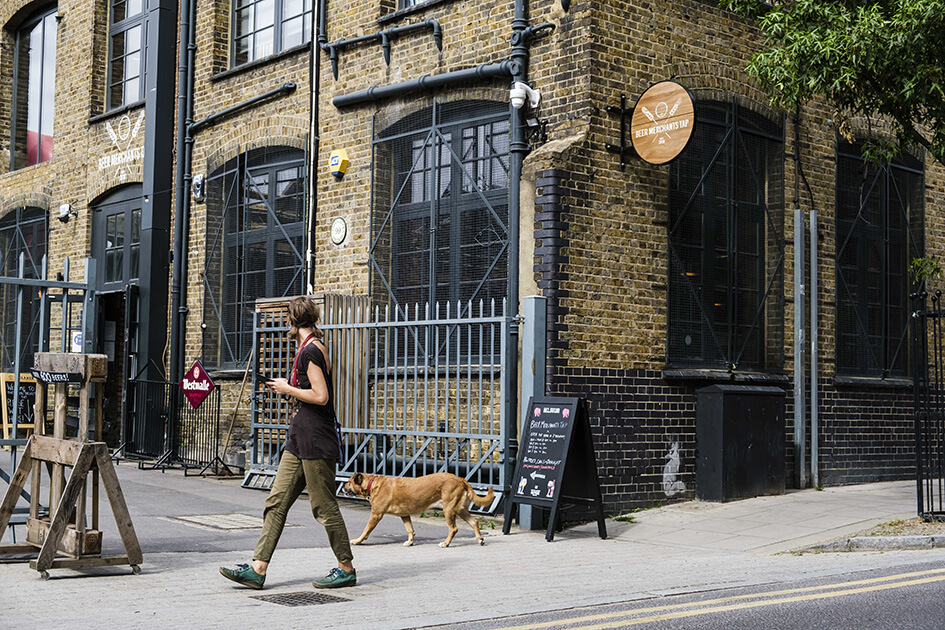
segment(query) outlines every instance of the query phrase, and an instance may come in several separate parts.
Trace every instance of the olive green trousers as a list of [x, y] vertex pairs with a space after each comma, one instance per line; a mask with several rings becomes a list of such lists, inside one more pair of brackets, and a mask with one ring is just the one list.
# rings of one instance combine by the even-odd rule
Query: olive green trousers
[[331, 548], [339, 562], [350, 562], [353, 558], [347, 530], [335, 496], [334, 478], [335, 468], [334, 460], [319, 459], [315, 460], [302, 460], [287, 451], [283, 451], [274, 481], [265, 504], [262, 530], [253, 555], [254, 560], [269, 562], [283, 531], [289, 510], [300, 495], [303, 489], [307, 489], [313, 516], [326, 530]]

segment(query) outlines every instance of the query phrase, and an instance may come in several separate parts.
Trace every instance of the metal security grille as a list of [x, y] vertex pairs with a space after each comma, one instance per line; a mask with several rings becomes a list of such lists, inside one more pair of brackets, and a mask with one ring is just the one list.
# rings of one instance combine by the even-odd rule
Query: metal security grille
[[929, 299], [925, 291], [911, 295], [913, 310], [912, 318], [913, 376], [915, 410], [917, 497], [918, 514], [926, 519], [945, 520], [945, 358], [945, 332], [943, 328], [944, 311], [941, 290]]
[[[0, 219], [0, 276], [13, 278], [38, 279], [44, 277], [42, 266], [47, 247], [47, 213], [43, 208], [29, 207], [18, 207]], [[20, 370], [27, 370], [33, 366], [33, 355], [40, 348], [38, 335], [40, 311], [40, 302], [35, 291], [20, 291], [16, 285], [0, 284], [0, 299], [2, 303], [2, 336], [0, 348], [0, 371], [10, 372], [16, 363]]]
[[[323, 299], [323, 329], [333, 368], [337, 415], [342, 427], [343, 459], [337, 464], [340, 481], [356, 472], [412, 477], [446, 470], [467, 479], [477, 488], [493, 487], [501, 493], [506, 481], [503, 463], [506, 426], [504, 414], [508, 372], [502, 363], [510, 330], [504, 303], [449, 304], [401, 309], [369, 308], [365, 299], [328, 296]], [[277, 467], [291, 412], [286, 403], [273, 396], [256, 382], [253, 406], [253, 454], [243, 486], [267, 488]], [[293, 358], [286, 339], [285, 305], [260, 303], [256, 328], [259, 368], [264, 374], [285, 375]]]
[[204, 272], [204, 310], [203, 363], [208, 367], [236, 368], [245, 366], [252, 348], [255, 300], [301, 294], [303, 286], [303, 253], [305, 249], [304, 223], [306, 184], [305, 156], [303, 151], [288, 147], [266, 147], [245, 152], [212, 174], [207, 183], [208, 252]]
[[734, 101], [730, 104], [700, 103], [697, 109], [697, 123], [689, 146], [670, 168], [669, 251], [669, 310], [668, 363], [672, 367], [766, 370], [779, 370], [783, 363], [783, 287], [784, 237], [783, 126], [741, 109]]
[[382, 131], [374, 142], [373, 223], [370, 259], [372, 270], [372, 292], [377, 303], [400, 305], [457, 302], [465, 305], [482, 300], [500, 300], [506, 297], [508, 265], [509, 104], [483, 101], [466, 101], [444, 104], [434, 101], [434, 106], [402, 120]]
[[908, 375], [908, 296], [911, 286], [907, 273], [909, 262], [924, 252], [924, 233], [923, 218], [925, 190], [922, 163], [913, 158], [904, 157], [878, 168], [862, 158], [859, 145], [841, 144], [838, 150], [837, 167], [837, 371], [847, 375], [881, 377]]

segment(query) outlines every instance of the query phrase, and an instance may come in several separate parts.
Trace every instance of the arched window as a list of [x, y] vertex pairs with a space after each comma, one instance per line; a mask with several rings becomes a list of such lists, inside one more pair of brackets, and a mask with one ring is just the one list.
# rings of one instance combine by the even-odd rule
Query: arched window
[[435, 106], [406, 118], [382, 132], [374, 142], [374, 204], [371, 252], [373, 293], [381, 300], [387, 293], [398, 306], [431, 303], [501, 300], [506, 297], [508, 266], [509, 104], [483, 101], [465, 101]]
[[669, 261], [668, 360], [669, 367], [778, 371], [783, 365], [783, 268], [784, 258], [783, 125], [752, 113], [733, 103], [696, 103], [697, 120], [690, 145], [670, 167], [668, 246]]
[[[35, 207], [19, 207], [0, 218], [0, 276], [18, 277], [20, 273], [20, 258], [23, 260], [22, 272], [25, 278], [37, 279], [42, 277], [42, 260], [47, 252], [47, 213], [44, 209]], [[23, 291], [23, 312], [17, 313], [17, 289], [9, 285], [0, 285], [0, 298], [3, 311], [2, 344], [0, 363], [3, 371], [11, 371], [15, 358], [17, 321], [20, 320], [21, 370], [33, 366], [33, 355], [38, 349], [38, 331], [39, 301], [32, 291]]]
[[908, 274], [908, 265], [913, 258], [922, 256], [924, 249], [924, 165], [920, 159], [905, 154], [887, 165], [877, 167], [862, 157], [861, 146], [840, 142], [837, 151], [836, 237], [837, 311], [837, 374], [883, 378], [890, 376], [907, 376], [909, 371], [908, 349], [909, 293], [912, 289]]
[[303, 264], [306, 179], [305, 156], [303, 151], [288, 147], [268, 147], [241, 154], [211, 175], [207, 183], [207, 256], [204, 274], [204, 317], [203, 364], [208, 367], [236, 368], [244, 365], [251, 352], [256, 299], [300, 295], [304, 290]]
[[54, 118], [57, 20], [55, 6], [29, 19], [17, 30], [14, 54], [14, 74], [13, 99], [11, 168], [14, 170], [51, 160], [53, 144], [53, 124]]

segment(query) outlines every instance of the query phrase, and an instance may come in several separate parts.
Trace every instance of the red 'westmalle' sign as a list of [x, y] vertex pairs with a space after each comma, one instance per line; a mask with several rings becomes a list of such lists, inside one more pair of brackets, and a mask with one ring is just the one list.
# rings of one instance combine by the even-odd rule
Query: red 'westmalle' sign
[[196, 409], [210, 393], [214, 389], [215, 385], [197, 359], [178, 385], [194, 409]]

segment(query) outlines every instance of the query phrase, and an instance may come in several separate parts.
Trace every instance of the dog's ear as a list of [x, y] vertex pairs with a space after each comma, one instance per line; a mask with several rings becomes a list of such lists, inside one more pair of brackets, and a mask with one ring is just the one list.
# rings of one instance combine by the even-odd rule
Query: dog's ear
[[353, 485], [361, 486], [363, 479], [363, 477], [361, 473], [356, 473], [351, 477], [351, 481]]

